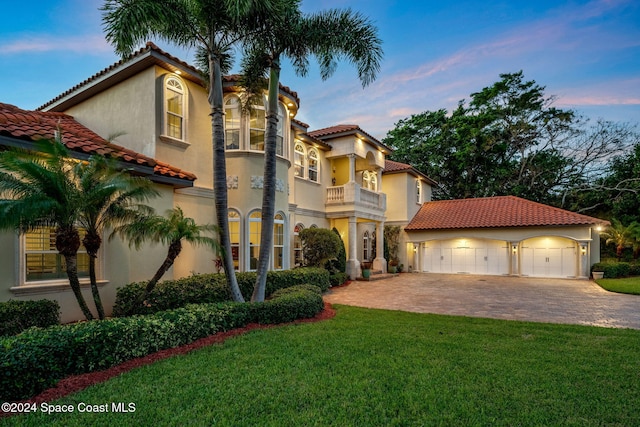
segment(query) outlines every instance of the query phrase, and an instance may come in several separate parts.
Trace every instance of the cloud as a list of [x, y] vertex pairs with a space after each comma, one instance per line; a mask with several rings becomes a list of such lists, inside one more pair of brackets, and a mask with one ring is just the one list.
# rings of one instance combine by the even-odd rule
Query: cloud
[[83, 35], [77, 36], [59, 37], [43, 35], [34, 35], [32, 36], [25, 36], [19, 39], [4, 42], [0, 42], [0, 55], [4, 56], [9, 55], [15, 55], [34, 54], [54, 52], [71, 52], [77, 54], [100, 54], [108, 52], [112, 52], [112, 48], [106, 41], [102, 35]]

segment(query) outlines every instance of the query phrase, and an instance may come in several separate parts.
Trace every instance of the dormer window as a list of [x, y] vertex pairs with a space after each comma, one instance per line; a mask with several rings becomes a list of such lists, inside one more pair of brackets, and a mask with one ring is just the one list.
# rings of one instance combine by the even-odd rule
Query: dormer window
[[168, 77], [165, 82], [165, 89], [164, 94], [165, 104], [165, 135], [171, 138], [182, 141], [186, 140], [186, 129], [185, 124], [186, 110], [185, 106], [186, 94], [185, 87], [181, 81], [176, 77]]
[[294, 169], [296, 177], [304, 178], [305, 162], [305, 151], [304, 146], [300, 143], [296, 143], [294, 149]]
[[308, 155], [308, 179], [314, 182], [318, 182], [318, 152], [314, 149], [310, 149]]

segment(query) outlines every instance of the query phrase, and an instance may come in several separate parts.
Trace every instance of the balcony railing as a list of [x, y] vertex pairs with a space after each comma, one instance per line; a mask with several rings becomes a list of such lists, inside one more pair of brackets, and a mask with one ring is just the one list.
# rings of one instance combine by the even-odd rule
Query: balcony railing
[[333, 186], [327, 188], [326, 205], [347, 204], [353, 204], [376, 209], [386, 210], [386, 198], [384, 193], [380, 193], [366, 189], [355, 183], [348, 183], [342, 186]]

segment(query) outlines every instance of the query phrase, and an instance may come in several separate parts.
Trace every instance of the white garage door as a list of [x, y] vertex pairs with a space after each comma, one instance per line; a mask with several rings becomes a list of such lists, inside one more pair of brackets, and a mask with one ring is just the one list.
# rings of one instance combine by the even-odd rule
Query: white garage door
[[475, 239], [452, 239], [439, 241], [431, 241], [423, 243], [422, 271], [441, 273], [458, 273], [479, 274], [500, 275], [509, 273], [509, 254], [506, 242], [493, 240]]
[[526, 240], [521, 243], [521, 256], [520, 258], [522, 275], [542, 277], [576, 277], [578, 259], [577, 254], [577, 248], [575, 242], [569, 239], [554, 237], [540, 237]]

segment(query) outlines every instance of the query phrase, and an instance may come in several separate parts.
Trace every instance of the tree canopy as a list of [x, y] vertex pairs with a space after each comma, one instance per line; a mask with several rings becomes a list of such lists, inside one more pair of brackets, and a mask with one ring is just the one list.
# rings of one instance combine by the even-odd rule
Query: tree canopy
[[610, 160], [629, 152], [630, 147], [639, 140], [632, 126], [599, 120], [593, 125], [573, 111], [554, 107], [555, 97], [545, 95], [545, 88], [534, 81], [527, 81], [521, 71], [516, 73], [501, 74], [499, 81], [472, 94], [469, 101], [462, 100], [451, 114], [444, 109], [424, 112], [399, 121], [383, 141], [396, 150], [390, 158], [394, 160], [409, 163], [439, 183], [433, 192], [434, 199], [445, 199], [513, 195], [540, 202], [568, 208], [578, 193], [592, 188], [593, 184], [607, 175]]

